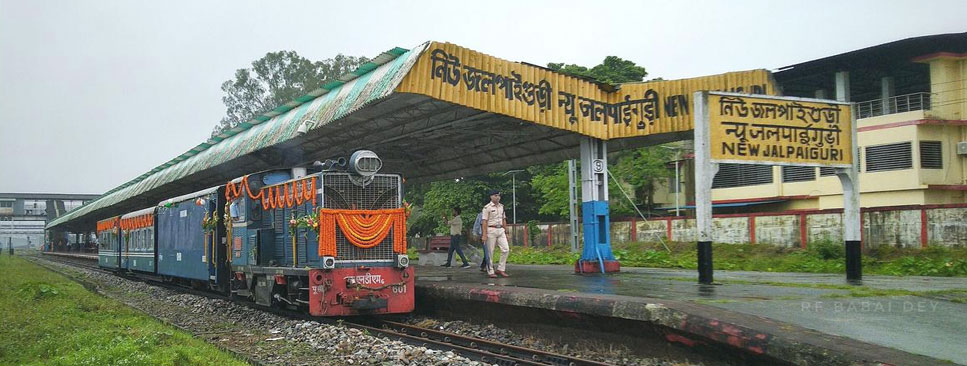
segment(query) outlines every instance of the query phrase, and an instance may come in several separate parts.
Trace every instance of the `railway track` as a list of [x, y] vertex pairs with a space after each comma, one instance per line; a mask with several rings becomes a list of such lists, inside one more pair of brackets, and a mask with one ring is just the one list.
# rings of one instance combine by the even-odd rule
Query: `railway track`
[[[303, 313], [282, 309], [266, 307], [246, 302], [236, 302], [243, 305], [293, 319], [316, 321], [332, 325], [341, 325], [366, 331], [373, 335], [386, 337], [406, 343], [442, 351], [450, 351], [473, 360], [503, 366], [610, 366], [610, 364], [529, 348], [494, 341], [377, 318], [366, 318], [338, 319], [313, 317]], [[197, 290], [162, 282], [150, 277], [121, 276], [126, 279], [141, 281], [172, 290], [214, 299], [229, 300], [226, 296], [211, 292]], [[64, 257], [44, 256], [45, 260], [109, 274], [117, 273], [98, 267], [96, 262], [80, 259], [69, 259]]]

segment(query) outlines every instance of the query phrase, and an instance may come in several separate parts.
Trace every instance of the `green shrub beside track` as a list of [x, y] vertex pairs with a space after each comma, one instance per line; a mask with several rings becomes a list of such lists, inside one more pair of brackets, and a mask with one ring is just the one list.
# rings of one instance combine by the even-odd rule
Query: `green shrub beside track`
[[3, 255], [0, 259], [0, 365], [213, 365], [244, 365], [247, 364], [186, 333], [165, 325], [118, 302], [92, 293], [77, 283], [20, 258]]

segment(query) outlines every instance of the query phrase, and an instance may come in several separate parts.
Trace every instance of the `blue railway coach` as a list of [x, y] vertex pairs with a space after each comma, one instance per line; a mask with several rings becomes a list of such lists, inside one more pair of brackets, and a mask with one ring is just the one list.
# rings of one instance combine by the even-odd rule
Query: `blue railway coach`
[[104, 220], [98, 221], [97, 225], [98, 249], [98, 263], [100, 267], [114, 269], [118, 269], [120, 262], [119, 258], [120, 252], [119, 217], [115, 216]]
[[164, 201], [156, 208], [158, 274], [176, 282], [205, 283], [211, 288], [222, 291], [222, 284], [227, 282], [228, 271], [226, 267], [225, 245], [219, 245], [220, 238], [224, 237], [224, 227], [218, 224], [224, 213], [224, 209], [220, 199], [223, 188], [219, 186]]
[[155, 208], [151, 207], [123, 215], [120, 220], [120, 227], [122, 235], [121, 260], [120, 268], [140, 272], [154, 273], [156, 269], [155, 232], [155, 221], [154, 216]]

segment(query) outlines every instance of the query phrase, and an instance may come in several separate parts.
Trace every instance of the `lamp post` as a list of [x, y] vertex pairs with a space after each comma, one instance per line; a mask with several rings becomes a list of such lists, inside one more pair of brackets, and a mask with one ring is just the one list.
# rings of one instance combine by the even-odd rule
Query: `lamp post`
[[675, 207], [676, 217], [680, 215], [680, 189], [681, 185], [680, 178], [680, 159], [679, 157], [680, 151], [676, 152], [675, 169]]
[[681, 151], [682, 151], [680, 147], [662, 146], [663, 148], [675, 151], [675, 187], [674, 191], [675, 197], [675, 213], [676, 217], [680, 216], [680, 198], [681, 194], [680, 190], [681, 186], [680, 175], [680, 169]]
[[514, 229], [514, 233], [513, 237], [516, 239], [517, 224], [516, 219], [516, 174], [525, 171], [519, 169], [515, 170], [511, 170], [503, 173], [503, 175], [512, 174], [512, 203], [513, 211], [512, 221]]

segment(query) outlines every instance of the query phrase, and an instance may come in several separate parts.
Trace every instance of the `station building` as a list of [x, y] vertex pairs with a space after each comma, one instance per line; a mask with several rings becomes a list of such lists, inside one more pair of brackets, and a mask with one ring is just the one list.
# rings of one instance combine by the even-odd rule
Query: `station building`
[[[956, 205], [967, 203], [967, 160], [962, 156], [967, 155], [967, 33], [915, 37], [787, 66], [772, 73], [782, 94], [786, 96], [828, 99], [852, 102], [857, 121], [860, 168], [861, 206], [867, 208], [878, 207]], [[713, 198], [715, 213], [738, 213], [841, 209], [843, 204], [841, 184], [831, 168], [723, 164], [713, 183]], [[694, 201], [691, 178], [690, 144], [681, 144], [673, 148], [682, 149], [677, 190], [674, 177], [656, 193], [655, 200], [662, 208], [674, 212], [677, 194], [679, 209], [691, 209]]]

